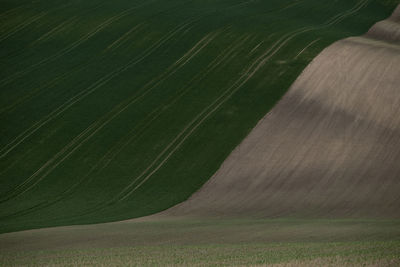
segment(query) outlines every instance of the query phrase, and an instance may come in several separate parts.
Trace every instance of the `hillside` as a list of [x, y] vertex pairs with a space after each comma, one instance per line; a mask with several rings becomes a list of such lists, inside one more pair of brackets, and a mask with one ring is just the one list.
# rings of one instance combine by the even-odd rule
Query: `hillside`
[[377, 23], [362, 37], [353, 37], [338, 41], [321, 52], [301, 74], [278, 104], [263, 118], [246, 138], [231, 154], [212, 178], [195, 194], [187, 201], [166, 212], [167, 214], [199, 216], [252, 216], [268, 218], [274, 217], [323, 218], [400, 218], [400, 34], [400, 4], [389, 19]]
[[321, 50], [337, 40], [366, 32], [372, 24], [389, 16], [396, 1], [319, 1], [315, 0], [289, 1], [131, 1], [126, 0], [106, 1], [2, 1], [0, 15], [1, 74], [0, 79], [0, 111], [1, 129], [0, 154], [0, 232], [49, 226], [114, 221], [143, 216], [164, 210], [186, 199], [203, 185], [218, 169], [224, 160], [280, 98], [306, 66]]

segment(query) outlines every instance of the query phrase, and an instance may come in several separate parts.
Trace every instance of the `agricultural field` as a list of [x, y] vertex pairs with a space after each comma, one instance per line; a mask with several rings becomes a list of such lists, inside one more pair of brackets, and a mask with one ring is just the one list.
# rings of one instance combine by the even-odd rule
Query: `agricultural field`
[[286, 218], [288, 219], [273, 219], [185, 220], [180, 219], [129, 221], [96, 225], [49, 228], [5, 234], [0, 239], [0, 247], [4, 247], [0, 256], [0, 265], [10, 266], [214, 266], [397, 266], [400, 262], [400, 221], [386, 220], [323, 220]]
[[182, 0], [48, 1], [0, 0], [0, 266], [270, 266], [400, 266], [399, 168], [400, 152], [400, 100], [398, 92], [400, 77], [400, 0], [344, 0], [328, 1], [306, 0]]
[[106, 222], [139, 217], [159, 212], [185, 200], [211, 177], [230, 153], [282, 96], [308, 63], [324, 48], [339, 39], [365, 33], [372, 24], [389, 16], [398, 1], [345, 0], [331, 1], [308, 0], [230, 1], [127, 1], [77, 1], [9, 1], [1, 0], [0, 25], [1, 65], [0, 88], [0, 118], [1, 122], [0, 163], [0, 232], [64, 225]]
[[0, 262], [8, 266], [119, 266], [277, 266], [396, 266], [400, 265], [399, 252], [399, 242], [358, 242], [342, 243], [299, 243], [243, 245], [214, 245], [192, 246], [161, 246], [131, 247], [108, 249], [96, 249], [57, 251], [49, 251], [37, 253], [20, 253], [4, 258], [0, 258]]

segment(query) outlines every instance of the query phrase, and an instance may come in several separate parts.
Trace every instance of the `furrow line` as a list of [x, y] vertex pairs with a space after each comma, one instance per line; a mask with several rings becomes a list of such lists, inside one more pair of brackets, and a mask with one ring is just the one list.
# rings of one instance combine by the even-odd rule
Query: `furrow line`
[[311, 42], [298, 53], [294, 58], [294, 60], [296, 59], [304, 52], [310, 47], [317, 42], [321, 40], [321, 38], [318, 38], [316, 39]]
[[74, 16], [68, 19], [67, 19], [52, 29], [41, 36], [36, 40], [32, 42], [29, 46], [31, 46], [31, 47], [44, 40], [46, 40], [50, 38], [53, 35], [59, 32], [72, 25], [78, 19], [76, 18], [78, 17]]
[[129, 30], [125, 33], [119, 38], [106, 48], [104, 51], [105, 52], [109, 50], [113, 50], [117, 48], [124, 43], [129, 35], [142, 27], [144, 23], [140, 23]]

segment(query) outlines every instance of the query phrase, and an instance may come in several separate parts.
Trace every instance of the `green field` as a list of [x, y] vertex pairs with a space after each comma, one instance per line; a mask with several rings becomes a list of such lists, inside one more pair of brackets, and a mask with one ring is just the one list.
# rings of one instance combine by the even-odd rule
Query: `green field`
[[307, 0], [256, 0], [252, 1], [222, 0], [165, 1], [97, 0], [39, 1], [0, 0], [0, 62], [2, 71], [0, 77], [0, 232], [5, 232], [50, 226], [114, 221], [143, 216], [163, 210], [186, 199], [211, 177], [229, 154], [281, 97], [309, 62], [324, 48], [336, 40], [366, 32], [372, 24], [389, 16], [398, 1], [341, 0], [335, 1]]
[[152, 266], [252, 266], [258, 265], [297, 266], [398, 266], [400, 262], [400, 221], [380, 220], [311, 220], [289, 219], [261, 220], [241, 219], [239, 220], [168, 220], [133, 222], [125, 222], [86, 226], [64, 227], [6, 234], [0, 237], [0, 246], [4, 248], [0, 256], [0, 265], [11, 266]]
[[253, 266], [383, 266], [399, 266], [400, 242], [353, 242], [339, 243], [280, 243], [249, 245], [214, 245], [192, 246], [155, 246], [127, 247], [108, 249], [93, 249], [58, 251], [44, 251], [36, 253], [16, 253], [0, 256], [0, 263], [9, 266], [133, 266]]

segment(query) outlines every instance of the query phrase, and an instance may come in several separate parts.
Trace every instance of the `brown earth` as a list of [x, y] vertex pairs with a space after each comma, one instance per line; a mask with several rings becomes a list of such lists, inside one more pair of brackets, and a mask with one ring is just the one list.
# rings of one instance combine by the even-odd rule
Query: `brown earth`
[[272, 217], [279, 216], [338, 217], [400, 217], [400, 5], [389, 19], [375, 24], [365, 36], [345, 39], [335, 43], [326, 49], [308, 66], [279, 103], [262, 119], [251, 133], [231, 154], [212, 178], [196, 193], [188, 200], [164, 212], [167, 216], [239, 216]]

